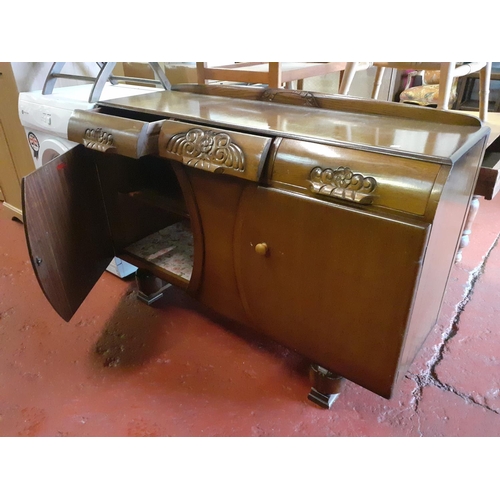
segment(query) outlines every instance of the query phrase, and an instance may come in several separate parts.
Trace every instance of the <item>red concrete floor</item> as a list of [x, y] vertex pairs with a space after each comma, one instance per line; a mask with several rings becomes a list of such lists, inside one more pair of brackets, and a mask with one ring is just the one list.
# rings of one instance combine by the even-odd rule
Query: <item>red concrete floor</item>
[[0, 220], [0, 436], [500, 436], [500, 245], [496, 245], [500, 230], [500, 195], [495, 201], [483, 202], [476, 220], [470, 245], [465, 249], [462, 262], [454, 267], [439, 322], [425, 343], [394, 398], [389, 401], [349, 382], [331, 410], [322, 410], [306, 400], [310, 388], [307, 362], [295, 353], [234, 324], [218, 320], [177, 289], [172, 288], [151, 308], [134, 298], [133, 283], [105, 273], [73, 319], [66, 324], [51, 308], [38, 286], [29, 262], [22, 224], [6, 219]]

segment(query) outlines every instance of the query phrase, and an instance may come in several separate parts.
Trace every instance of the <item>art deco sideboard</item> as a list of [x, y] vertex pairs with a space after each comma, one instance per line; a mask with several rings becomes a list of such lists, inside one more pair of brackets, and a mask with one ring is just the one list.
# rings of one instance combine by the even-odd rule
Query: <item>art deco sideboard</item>
[[[69, 321], [114, 255], [138, 266], [144, 274], [179, 287], [221, 315], [245, 324], [309, 358], [313, 385], [309, 399], [329, 408], [344, 377], [388, 399], [437, 318], [476, 182], [489, 129], [474, 117], [398, 104], [283, 90], [222, 86], [184, 85], [166, 91], [108, 101], [91, 111], [75, 111], [68, 126], [69, 139], [81, 144], [23, 179], [23, 194], [26, 234], [33, 267], [47, 299], [63, 318]], [[142, 296], [154, 297], [156, 293], [142, 279]]]

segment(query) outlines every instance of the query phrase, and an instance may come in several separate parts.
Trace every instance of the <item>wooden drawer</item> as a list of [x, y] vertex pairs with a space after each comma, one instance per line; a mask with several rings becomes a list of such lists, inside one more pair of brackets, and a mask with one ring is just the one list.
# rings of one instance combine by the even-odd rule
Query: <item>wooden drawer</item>
[[114, 116], [101, 113], [99, 109], [92, 110], [74, 110], [68, 125], [68, 140], [82, 144], [87, 148], [106, 153], [114, 153], [133, 158], [138, 158], [151, 154], [158, 154], [158, 138], [163, 120], [149, 122], [145, 121]]
[[222, 173], [254, 181], [259, 180], [266, 157], [271, 143], [271, 138], [244, 133], [236, 132], [173, 121], [166, 121], [161, 128], [159, 143], [159, 156], [176, 160], [188, 166], [215, 173]]
[[475, 189], [474, 194], [478, 196], [483, 196], [488, 200], [493, 199], [500, 190], [500, 137], [497, 137], [486, 150], [482, 165], [481, 166]]
[[425, 215], [430, 194], [441, 166], [437, 164], [375, 153], [288, 139], [284, 139], [278, 148], [271, 174], [271, 185], [300, 192], [324, 200], [349, 202], [359, 205], [377, 205], [418, 215]]

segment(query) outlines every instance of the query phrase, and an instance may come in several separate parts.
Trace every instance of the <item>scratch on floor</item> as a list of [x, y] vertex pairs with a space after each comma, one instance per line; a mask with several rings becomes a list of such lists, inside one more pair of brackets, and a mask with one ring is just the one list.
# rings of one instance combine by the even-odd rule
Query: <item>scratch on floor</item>
[[418, 408], [422, 398], [423, 390], [426, 386], [433, 386], [452, 393], [460, 397], [467, 402], [483, 408], [496, 414], [500, 415], [499, 411], [475, 400], [471, 395], [465, 394], [450, 385], [439, 380], [436, 372], [436, 368], [443, 358], [448, 342], [459, 333], [459, 325], [461, 316], [466, 306], [472, 297], [474, 289], [479, 278], [483, 274], [488, 260], [492, 251], [497, 245], [500, 239], [500, 233], [494, 241], [484, 256], [479, 265], [470, 272], [468, 280], [464, 288], [463, 299], [455, 306], [455, 313], [451, 319], [449, 326], [443, 331], [440, 343], [434, 347], [434, 354], [430, 360], [426, 363], [426, 368], [418, 374], [409, 373], [405, 376], [411, 380], [417, 385], [412, 392], [412, 398], [410, 405], [419, 418]]

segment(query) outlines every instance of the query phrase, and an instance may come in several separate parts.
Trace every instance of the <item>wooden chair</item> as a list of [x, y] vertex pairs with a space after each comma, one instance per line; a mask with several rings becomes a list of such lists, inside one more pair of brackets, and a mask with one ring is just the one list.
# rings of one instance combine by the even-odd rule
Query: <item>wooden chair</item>
[[[377, 100], [385, 68], [391, 68], [403, 70], [440, 70], [440, 89], [437, 109], [447, 110], [449, 106], [449, 100], [453, 79], [465, 76], [477, 71], [479, 71], [480, 79], [479, 102], [479, 116], [482, 121], [486, 120], [488, 110], [489, 90], [491, 74], [491, 62], [474, 62], [463, 64], [458, 64], [455, 62], [373, 62], [370, 66], [375, 66], [377, 70], [371, 97]], [[352, 81], [360, 63], [354, 62], [346, 63], [345, 73], [339, 89], [340, 94], [347, 95], [349, 91]]]
[[241, 62], [222, 66], [208, 67], [206, 62], [196, 62], [198, 84], [205, 84], [209, 80], [250, 83], [251, 84], [265, 84], [272, 88], [281, 88], [284, 84], [286, 88], [291, 88], [292, 81], [297, 81], [297, 90], [303, 90], [303, 80], [306, 78], [325, 75], [336, 72], [341, 72], [341, 78], [347, 63], [342, 62]]
[[[403, 70], [440, 70], [439, 87], [438, 109], [447, 110], [449, 106], [450, 96], [453, 79], [462, 77], [478, 71], [480, 80], [479, 93], [479, 118], [483, 121], [487, 120], [491, 71], [491, 62], [473, 62], [459, 65], [455, 62], [375, 62], [370, 64], [377, 68], [374, 84], [371, 97], [377, 99], [384, 71], [386, 67]], [[462, 257], [462, 250], [468, 245], [472, 226], [479, 207], [479, 196], [475, 195], [472, 199], [462, 237], [456, 257], [456, 262], [460, 262]], [[340, 94], [347, 95], [359, 63], [354, 62], [346, 65], [345, 74], [339, 89]]]
[[[476, 82], [479, 80], [479, 87], [481, 83], [481, 76], [480, 72], [474, 72], [461, 79], [458, 86], [458, 94], [454, 109], [460, 110], [475, 111], [479, 109], [479, 102], [475, 98], [476, 96], [474, 90]], [[498, 81], [500, 81], [500, 63], [492, 63], [490, 82], [490, 96], [497, 93], [491, 92], [492, 88], [498, 90]], [[497, 95], [495, 100], [489, 102], [489, 110], [496, 113], [500, 112], [500, 99]]]

